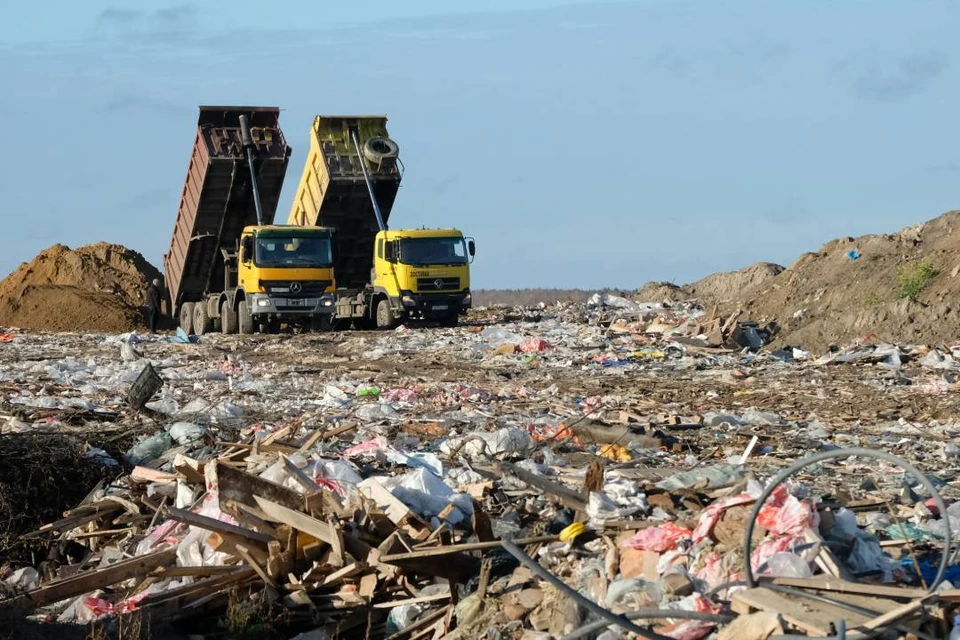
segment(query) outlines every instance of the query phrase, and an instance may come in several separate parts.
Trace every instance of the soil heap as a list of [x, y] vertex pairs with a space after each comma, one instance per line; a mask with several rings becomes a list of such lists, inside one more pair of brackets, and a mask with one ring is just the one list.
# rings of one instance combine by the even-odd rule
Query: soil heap
[[161, 277], [160, 272], [140, 254], [122, 246], [100, 242], [73, 250], [60, 243], [42, 251], [30, 263], [24, 263], [0, 283], [0, 326], [40, 331], [115, 332], [129, 331], [143, 325], [142, 308], [146, 286], [150, 280]]
[[[762, 262], [731, 273], [715, 274], [681, 288], [672, 297], [696, 298], [717, 317], [726, 317], [742, 309], [741, 320], [751, 319], [763, 323], [774, 321], [780, 326], [774, 345], [793, 345], [817, 352], [865, 338], [900, 343], [946, 344], [958, 339], [960, 331], [960, 211], [950, 211], [933, 220], [889, 234], [839, 238], [826, 243], [817, 251], [803, 254], [789, 268]], [[652, 290], [653, 282], [640, 292]]]

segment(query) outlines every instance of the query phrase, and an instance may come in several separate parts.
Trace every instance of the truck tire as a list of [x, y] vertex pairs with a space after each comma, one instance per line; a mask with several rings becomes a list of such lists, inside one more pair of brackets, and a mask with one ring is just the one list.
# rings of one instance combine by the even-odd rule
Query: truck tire
[[459, 314], [453, 313], [449, 315], [444, 317], [440, 321], [441, 327], [454, 328], [459, 325]]
[[238, 330], [239, 334], [253, 334], [255, 330], [253, 317], [249, 307], [245, 300], [240, 300], [237, 308]]
[[191, 302], [186, 302], [181, 305], [179, 316], [179, 322], [180, 326], [187, 335], [191, 335], [193, 332], [193, 320], [195, 303]]
[[230, 305], [228, 300], [225, 300], [221, 305], [220, 316], [221, 314], [221, 330], [223, 334], [233, 334], [237, 333], [237, 318], [236, 313], [232, 306]]
[[384, 298], [380, 300], [377, 306], [376, 324], [378, 329], [393, 329], [396, 325], [396, 319], [391, 305], [389, 300]]
[[212, 322], [208, 314], [207, 307], [205, 302], [201, 302], [194, 305], [193, 324], [193, 328], [196, 335], [202, 335], [209, 333], [212, 327]]
[[399, 153], [399, 148], [396, 142], [387, 137], [377, 136], [369, 139], [363, 144], [363, 152], [365, 157], [369, 163], [379, 165], [386, 160], [391, 160], [397, 158]]

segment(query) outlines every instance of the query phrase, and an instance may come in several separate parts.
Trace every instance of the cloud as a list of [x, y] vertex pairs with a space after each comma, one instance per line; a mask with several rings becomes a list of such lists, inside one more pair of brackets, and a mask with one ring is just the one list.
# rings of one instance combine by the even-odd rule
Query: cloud
[[918, 52], [898, 57], [871, 51], [858, 55], [839, 64], [839, 69], [849, 80], [855, 93], [862, 98], [879, 102], [891, 102], [905, 100], [925, 90], [940, 76], [947, 70], [951, 62], [948, 55], [940, 51]]
[[99, 33], [107, 32], [126, 33], [175, 32], [191, 30], [196, 23], [197, 10], [195, 5], [191, 3], [180, 4], [151, 11], [111, 7], [106, 8], [97, 15], [94, 22], [94, 30]]
[[683, 47], [671, 44], [662, 47], [647, 59], [649, 65], [677, 78], [708, 77], [749, 84], [760, 84], [771, 76], [779, 73], [794, 51], [787, 42], [770, 40], [761, 35], [743, 35], [735, 39], [706, 42], [689, 47]]

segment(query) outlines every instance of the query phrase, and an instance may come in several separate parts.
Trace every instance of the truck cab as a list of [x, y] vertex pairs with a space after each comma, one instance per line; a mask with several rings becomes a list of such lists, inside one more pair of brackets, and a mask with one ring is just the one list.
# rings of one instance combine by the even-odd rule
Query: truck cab
[[288, 225], [246, 226], [241, 235], [237, 271], [238, 289], [242, 291], [252, 316], [262, 324], [264, 319], [303, 315], [328, 315], [334, 312], [334, 256], [331, 230], [323, 227], [301, 227]]
[[469, 265], [475, 253], [474, 240], [465, 238], [458, 229], [405, 229], [380, 231], [375, 238], [374, 271], [372, 282], [375, 296], [372, 308], [375, 312], [377, 325], [386, 328], [403, 319], [439, 320], [442, 324], [455, 325], [459, 316], [472, 306]]

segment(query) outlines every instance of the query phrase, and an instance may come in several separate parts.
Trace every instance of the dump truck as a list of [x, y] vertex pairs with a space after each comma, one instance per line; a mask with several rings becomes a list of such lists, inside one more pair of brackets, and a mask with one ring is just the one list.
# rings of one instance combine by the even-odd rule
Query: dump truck
[[273, 224], [291, 152], [279, 126], [279, 107], [201, 106], [192, 151], [169, 249], [163, 258], [165, 282], [172, 315], [184, 331], [198, 335], [217, 329], [227, 334], [274, 330], [283, 322], [300, 327], [323, 327], [335, 311], [332, 233], [327, 229]]
[[336, 321], [351, 322], [362, 327], [390, 328], [407, 319], [435, 320], [446, 326], [454, 326], [472, 305], [470, 289], [470, 264], [475, 254], [475, 242], [456, 229], [389, 229], [387, 225], [401, 182], [403, 165], [399, 158], [399, 145], [388, 136], [386, 116], [316, 116], [310, 131], [310, 146], [287, 222], [291, 225], [330, 230], [335, 246]]

